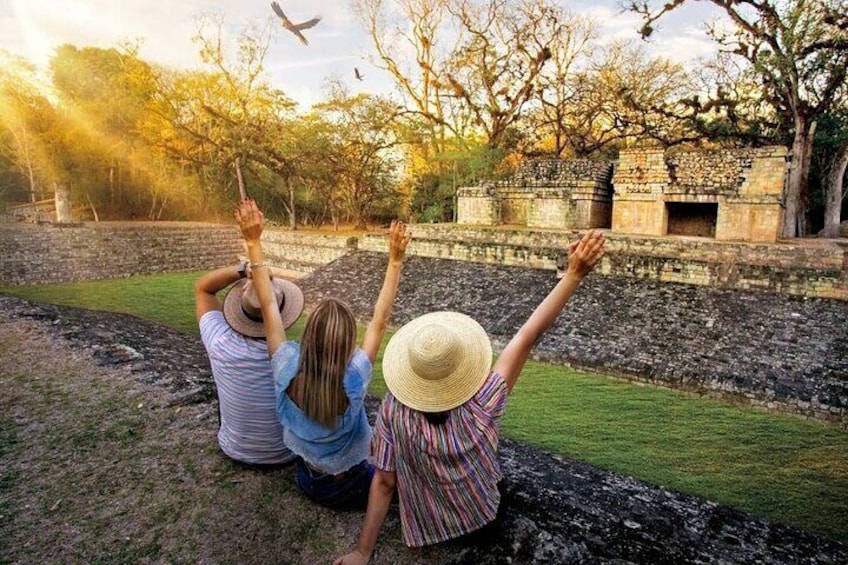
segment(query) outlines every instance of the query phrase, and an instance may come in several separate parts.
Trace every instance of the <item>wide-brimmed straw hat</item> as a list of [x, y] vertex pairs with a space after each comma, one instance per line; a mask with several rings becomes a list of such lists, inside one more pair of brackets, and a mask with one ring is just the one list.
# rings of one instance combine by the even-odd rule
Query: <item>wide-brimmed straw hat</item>
[[383, 360], [383, 375], [387, 386], [396, 399], [405, 405], [423, 412], [441, 412], [457, 407], [472, 398], [484, 383], [489, 373], [492, 360], [492, 347], [488, 336], [483, 328], [469, 316], [455, 312], [434, 312], [419, 317], [409, 322], [396, 332], [387, 345]]
[[[224, 301], [223, 308], [224, 317], [231, 328], [242, 335], [255, 338], [265, 337], [266, 333], [264, 328], [259, 299], [252, 281], [246, 279], [237, 282], [231, 288]], [[299, 318], [304, 306], [304, 297], [300, 288], [292, 282], [283, 279], [275, 278], [271, 281], [277, 304], [279, 305], [283, 326], [287, 329]]]

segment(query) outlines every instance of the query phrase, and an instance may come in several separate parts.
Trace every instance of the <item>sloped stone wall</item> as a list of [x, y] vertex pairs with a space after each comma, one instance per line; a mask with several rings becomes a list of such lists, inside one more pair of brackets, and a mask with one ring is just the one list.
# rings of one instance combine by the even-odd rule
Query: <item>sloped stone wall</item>
[[[848, 421], [848, 301], [789, 296], [746, 290], [729, 290], [616, 276], [598, 276], [597, 272], [589, 277], [535, 350], [536, 359], [567, 363], [634, 380], [825, 420]], [[473, 317], [485, 328], [497, 346], [503, 347], [557, 281], [552, 271], [424, 257], [407, 258], [393, 312], [393, 324], [400, 325], [424, 313], [441, 310], [460, 311]], [[327, 296], [344, 296], [362, 320], [370, 317], [384, 276], [386, 254], [361, 252], [342, 258], [300, 281], [310, 305]]]
[[[18, 223], [0, 224], [0, 282], [9, 285], [54, 283], [119, 278], [145, 274], [211, 269], [236, 263], [245, 257], [244, 245], [237, 226], [180, 222], [102, 222], [64, 227]], [[266, 256], [271, 263], [277, 267], [305, 274], [348, 253], [356, 247], [356, 239], [343, 236], [308, 234], [269, 227], [263, 233]]]
[[328, 235], [323, 235], [276, 229], [267, 229], [263, 231], [263, 250], [266, 257], [274, 266], [301, 273], [308, 273], [348, 253], [356, 250], [357, 244], [357, 238], [348, 236]]
[[101, 223], [61, 227], [54, 225], [10, 224], [0, 225], [0, 282], [8, 285], [54, 283], [119, 278], [135, 275], [206, 269], [235, 263], [243, 248], [237, 229], [233, 226], [227, 226], [196, 223], [168, 223], [146, 222], [122, 223], [105, 222]]

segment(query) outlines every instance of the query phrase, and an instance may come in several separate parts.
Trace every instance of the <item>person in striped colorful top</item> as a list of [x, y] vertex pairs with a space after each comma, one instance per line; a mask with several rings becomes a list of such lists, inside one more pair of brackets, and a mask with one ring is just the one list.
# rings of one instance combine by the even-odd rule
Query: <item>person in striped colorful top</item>
[[335, 561], [336, 565], [364, 564], [370, 560], [392, 497], [398, 493], [403, 540], [409, 547], [417, 547], [455, 539], [480, 529], [496, 519], [500, 496], [497, 486], [502, 477], [497, 457], [500, 422], [509, 396], [536, 342], [552, 324], [587, 274], [592, 271], [604, 254], [604, 236], [592, 230], [570, 245], [567, 273], [529, 317], [503, 351], [492, 368], [492, 348], [485, 330], [469, 316], [454, 312], [436, 312], [417, 317], [397, 331], [386, 347], [383, 364], [384, 377], [389, 391], [382, 404], [370, 449], [377, 471], [372, 482], [364, 525], [356, 549]]
[[318, 303], [308, 318], [300, 344], [286, 340], [285, 329], [273, 298], [271, 281], [263, 257], [260, 240], [265, 218], [252, 200], [244, 200], [235, 213], [246, 242], [265, 327], [277, 398], [277, 415], [283, 425], [286, 445], [297, 455], [297, 483], [303, 493], [312, 500], [330, 508], [363, 508], [366, 504], [375, 467], [367, 460], [372, 431], [365, 411], [364, 400], [372, 373], [372, 367], [390, 318], [406, 249], [412, 237], [402, 222], [392, 221], [388, 234], [389, 250], [385, 279], [360, 348], [356, 348], [356, 322], [350, 309], [342, 300], [327, 298]]

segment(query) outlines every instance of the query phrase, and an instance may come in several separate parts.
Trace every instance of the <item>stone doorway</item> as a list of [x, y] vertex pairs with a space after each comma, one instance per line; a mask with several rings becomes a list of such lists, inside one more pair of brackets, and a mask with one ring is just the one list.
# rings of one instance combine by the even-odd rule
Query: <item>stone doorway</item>
[[718, 209], [718, 203], [713, 203], [666, 202], [667, 218], [667, 235], [680, 235], [715, 238]]

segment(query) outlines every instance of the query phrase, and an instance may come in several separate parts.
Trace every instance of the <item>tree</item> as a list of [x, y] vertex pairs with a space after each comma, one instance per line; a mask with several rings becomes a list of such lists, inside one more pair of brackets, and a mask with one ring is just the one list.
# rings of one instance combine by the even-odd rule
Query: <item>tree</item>
[[410, 115], [421, 120], [423, 139], [432, 155], [437, 155], [444, 151], [449, 136], [463, 140], [467, 120], [451, 95], [447, 77], [449, 62], [457, 51], [459, 38], [448, 10], [448, 0], [354, 0], [354, 10], [370, 36], [376, 53], [375, 64], [390, 73]]
[[574, 145], [574, 123], [589, 117], [574, 110], [580, 105], [585, 110], [589, 105], [587, 96], [591, 83], [587, 76], [586, 67], [592, 54], [591, 43], [597, 36], [597, 24], [588, 18], [576, 16], [562, 10], [553, 21], [548, 22], [556, 28], [549, 46], [551, 54], [550, 60], [540, 73], [537, 94], [538, 108], [531, 116], [532, 127], [536, 131], [551, 135], [553, 139], [553, 154], [561, 157], [567, 148]]
[[[817, 118], [828, 111], [846, 95], [846, 69], [848, 65], [848, 27], [845, 23], [843, 0], [710, 0], [730, 18], [732, 30], [716, 24], [709, 26], [708, 33], [723, 49], [748, 62], [756, 75], [768, 102], [773, 106], [778, 117], [787, 117], [792, 135], [792, 161], [786, 188], [783, 234], [786, 238], [805, 235], [808, 203], [807, 183]], [[655, 23], [666, 14], [684, 5], [687, 0], [672, 0], [653, 12], [647, 2], [629, 2], [630, 9], [643, 15], [644, 24], [641, 30], [643, 37], [649, 37], [654, 30]]]
[[552, 57], [550, 46], [559, 34], [565, 33], [558, 8], [544, 0], [458, 0], [449, 4], [449, 10], [456, 20], [461, 40], [445, 76], [454, 96], [463, 102], [468, 109], [476, 126], [483, 130], [490, 148], [503, 148], [507, 132], [521, 118], [523, 110], [536, 92], [543, 67]]
[[644, 50], [627, 42], [615, 42], [593, 52], [591, 58], [579, 69], [564, 78], [566, 83], [555, 83], [548, 88], [562, 93], [545, 100], [542, 92], [541, 111], [530, 116], [536, 134], [553, 139], [553, 150], [560, 156], [567, 151], [575, 157], [582, 158], [613, 150], [622, 142], [630, 139], [653, 142], [668, 146], [700, 139], [701, 135], [691, 129], [684, 117], [676, 115], [681, 109], [679, 102], [692, 94], [692, 77], [682, 66], [662, 58], [649, 58]]
[[[569, 22], [561, 19], [562, 11], [547, 0], [379, 0], [357, 0], [355, 6], [371, 37], [377, 54], [377, 64], [391, 73], [411, 113], [423, 118], [430, 127], [430, 140], [435, 155], [446, 149], [448, 134], [462, 141], [469, 135], [469, 125], [482, 131], [490, 147], [498, 148], [503, 145], [508, 131], [521, 118], [523, 110], [536, 91], [541, 70], [552, 55], [550, 47]], [[411, 49], [397, 49], [398, 44]]]
[[335, 126], [332, 138], [335, 148], [328, 156], [340, 183], [345, 204], [355, 223], [355, 229], [365, 229], [367, 220], [380, 201], [392, 197], [397, 181], [397, 153], [392, 151], [402, 143], [395, 131], [396, 105], [385, 98], [363, 94], [352, 96], [340, 81], [330, 82], [329, 99], [314, 108]]
[[843, 201], [848, 191], [845, 185], [845, 172], [848, 165], [848, 110], [842, 110], [823, 115], [818, 121], [819, 126], [816, 131], [815, 149], [811, 171], [811, 196], [820, 195], [823, 207], [823, 227], [821, 236], [831, 238], [839, 237], [839, 231]]
[[108, 205], [113, 214], [124, 215], [144, 207], [141, 196], [146, 183], [144, 167], [140, 167], [135, 154], [141, 142], [137, 131], [155, 87], [152, 67], [137, 57], [137, 46], [125, 45], [121, 50], [61, 45], [50, 60], [52, 82], [58, 94], [61, 107], [69, 128], [73, 130], [78, 142], [72, 148], [76, 156], [75, 185], [81, 186], [86, 198], [94, 210], [93, 199]]
[[[272, 213], [281, 204], [293, 229], [296, 225], [294, 190], [295, 164], [279, 147], [286, 124], [295, 105], [283, 92], [272, 87], [265, 76], [264, 64], [271, 38], [270, 20], [263, 28], [247, 27], [237, 37], [235, 56], [231, 56], [224, 43], [223, 21], [220, 17], [208, 16], [199, 20], [196, 40], [207, 69], [203, 71], [163, 74], [152, 110], [164, 122], [170, 124], [169, 132], [157, 141], [164, 151], [189, 165], [199, 174], [211, 195], [232, 203], [237, 201], [240, 193], [246, 193], [263, 203], [263, 208]], [[282, 180], [286, 197], [279, 199], [277, 185]]]
[[841, 216], [841, 206], [847, 192], [844, 188], [845, 171], [848, 166], [848, 139], [844, 139], [827, 170], [827, 174], [825, 178], [826, 200], [823, 236], [832, 238], [839, 237], [840, 233], [839, 229]]
[[26, 180], [26, 199], [32, 202], [45, 198], [51, 193], [49, 173], [49, 163], [46, 144], [48, 132], [55, 120], [55, 110], [45, 95], [40, 92], [36, 76], [35, 67], [25, 60], [5, 52], [0, 52], [3, 64], [0, 68], [0, 128], [5, 133], [0, 139], [0, 151], [12, 166], [16, 168], [21, 178]]

